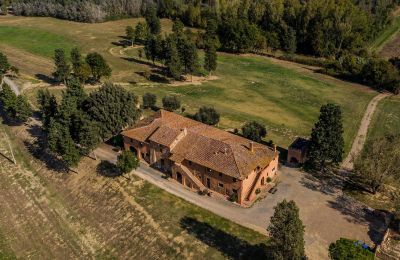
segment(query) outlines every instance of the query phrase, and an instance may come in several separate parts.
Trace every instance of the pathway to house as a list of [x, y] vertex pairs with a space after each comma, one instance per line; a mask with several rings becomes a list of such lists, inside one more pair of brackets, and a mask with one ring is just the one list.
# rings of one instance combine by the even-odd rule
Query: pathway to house
[[342, 169], [347, 170], [352, 170], [354, 166], [354, 160], [362, 150], [365, 143], [368, 131], [369, 126], [373, 115], [376, 109], [377, 105], [381, 100], [390, 95], [387, 93], [381, 93], [376, 96], [370, 101], [361, 122], [361, 124], [356, 137], [353, 142], [352, 148], [346, 158], [342, 164]]
[[[328, 245], [341, 237], [357, 239], [364, 241], [371, 245], [379, 241], [386, 229], [382, 220], [373, 215], [372, 211], [359, 203], [343, 195], [339, 186], [334, 183], [321, 181], [299, 170], [286, 167], [281, 167], [278, 187], [278, 191], [274, 194], [270, 194], [264, 199], [258, 202], [250, 208], [243, 208], [228, 201], [212, 197], [202, 196], [189, 190], [174, 180], [164, 178], [162, 173], [143, 164], [133, 173], [141, 178], [189, 202], [235, 222], [264, 234], [267, 234], [266, 228], [273, 213], [275, 205], [284, 199], [294, 200], [300, 209], [300, 216], [306, 228], [305, 239], [307, 256], [311, 259], [328, 259]], [[99, 159], [115, 162], [116, 158], [116, 153], [112, 151], [112, 147], [103, 145], [94, 151]]]

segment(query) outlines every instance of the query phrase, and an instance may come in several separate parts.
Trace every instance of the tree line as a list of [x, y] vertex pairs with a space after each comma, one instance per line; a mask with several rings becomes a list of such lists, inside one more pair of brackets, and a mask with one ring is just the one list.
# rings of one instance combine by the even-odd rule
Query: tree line
[[195, 75], [200, 74], [204, 71], [209, 74], [217, 68], [217, 47], [219, 43], [217, 35], [217, 25], [215, 20], [211, 19], [207, 20], [207, 27], [204, 36], [204, 65], [201, 69], [197, 47], [195, 43], [191, 38], [191, 34], [189, 30], [184, 30], [184, 25], [178, 18], [174, 21], [172, 33], [166, 36], [162, 36], [160, 21], [155, 8], [148, 8], [145, 15], [146, 23], [138, 23], [135, 28], [128, 26], [126, 29], [126, 37], [131, 43], [144, 44], [144, 49], [146, 58], [154, 63], [157, 61], [164, 65], [169, 76], [177, 80], [181, 80], [185, 74]]
[[298, 52], [326, 57], [338, 55], [343, 51], [356, 51], [360, 49], [390, 22], [390, 13], [399, 0], [382, 1], [364, 0], [330, 0], [326, 1], [314, 0], [307, 1], [297, 0], [219, 0], [211, 1], [191, 0], [187, 1], [169, 0], [85, 0], [75, 1], [53, 0], [14, 0], [12, 4], [14, 13], [18, 15], [41, 16], [51, 16], [65, 19], [88, 22], [95, 22], [127, 16], [145, 16], [148, 9], [155, 9], [157, 17], [179, 19], [188, 26], [206, 28], [209, 17], [213, 16], [218, 23], [218, 35], [221, 42], [221, 48], [227, 51], [238, 52], [244, 52], [266, 46], [291, 52]]
[[55, 49], [53, 61], [54, 59], [55, 70], [53, 73], [54, 78], [58, 83], [62, 83], [66, 84], [68, 79], [72, 77], [76, 78], [81, 83], [92, 83], [99, 82], [102, 77], [110, 77], [112, 71], [110, 67], [102, 56], [96, 52], [89, 53], [84, 59], [78, 48], [71, 49], [70, 57], [69, 59], [63, 49]]

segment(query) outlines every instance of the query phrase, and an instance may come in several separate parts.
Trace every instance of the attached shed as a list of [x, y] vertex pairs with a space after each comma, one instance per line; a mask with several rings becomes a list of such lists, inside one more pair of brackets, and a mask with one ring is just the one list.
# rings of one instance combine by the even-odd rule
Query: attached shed
[[307, 151], [309, 143], [309, 140], [299, 137], [288, 147], [287, 165], [295, 167], [300, 165], [304, 163], [306, 161]]

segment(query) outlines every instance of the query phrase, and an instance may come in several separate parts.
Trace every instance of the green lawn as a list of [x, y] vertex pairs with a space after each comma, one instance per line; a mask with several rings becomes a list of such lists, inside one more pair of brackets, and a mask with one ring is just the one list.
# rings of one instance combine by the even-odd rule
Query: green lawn
[[371, 49], [370, 50], [378, 52], [382, 49], [384, 45], [396, 35], [400, 30], [400, 15], [394, 18], [391, 24], [386, 27], [371, 43], [369, 47]]
[[30, 52], [34, 54], [46, 57], [52, 57], [54, 54], [54, 50], [58, 48], [62, 48], [69, 52], [69, 50], [73, 48], [75, 42], [61, 35], [45, 31], [32, 28], [24, 28], [13, 26], [6, 26], [0, 25], [0, 41], [2, 44], [6, 44], [16, 48], [19, 48]]
[[372, 120], [368, 133], [367, 137], [367, 141], [382, 137], [388, 134], [400, 134], [400, 98], [397, 96], [393, 96], [380, 101], [374, 114]]

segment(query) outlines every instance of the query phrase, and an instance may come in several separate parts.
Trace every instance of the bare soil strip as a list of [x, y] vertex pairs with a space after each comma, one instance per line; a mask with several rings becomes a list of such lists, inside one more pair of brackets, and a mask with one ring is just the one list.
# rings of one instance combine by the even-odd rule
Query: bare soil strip
[[381, 100], [390, 95], [387, 93], [381, 93], [374, 97], [370, 102], [366, 110], [356, 137], [353, 142], [352, 148], [346, 158], [342, 164], [342, 168], [348, 170], [352, 170], [354, 166], [354, 158], [356, 158], [362, 150], [364, 146], [366, 139], [368, 131], [369, 126], [373, 115], [378, 104]]

